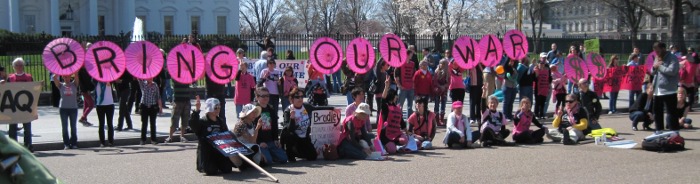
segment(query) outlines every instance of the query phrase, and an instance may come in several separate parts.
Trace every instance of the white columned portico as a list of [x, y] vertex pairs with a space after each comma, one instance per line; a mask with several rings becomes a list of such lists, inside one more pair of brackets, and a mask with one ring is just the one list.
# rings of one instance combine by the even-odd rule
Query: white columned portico
[[120, 0], [120, 2], [122, 6], [121, 11], [123, 11], [119, 13], [119, 18], [121, 23], [119, 28], [117, 29], [126, 33], [133, 30], [134, 23], [135, 19], [135, 0]]
[[97, 0], [87, 0], [87, 7], [88, 15], [87, 19], [88, 31], [87, 35], [97, 35], [99, 34], [98, 25], [98, 4]]
[[9, 19], [10, 23], [9, 27], [11, 32], [21, 32], [20, 23], [19, 11], [20, 7], [19, 2], [18, 0], [9, 0]]
[[49, 28], [50, 34], [54, 35], [55, 36], [61, 36], [60, 23], [59, 4], [59, 0], [49, 0], [50, 7], [49, 10], [49, 17], [48, 15], [50, 27]]

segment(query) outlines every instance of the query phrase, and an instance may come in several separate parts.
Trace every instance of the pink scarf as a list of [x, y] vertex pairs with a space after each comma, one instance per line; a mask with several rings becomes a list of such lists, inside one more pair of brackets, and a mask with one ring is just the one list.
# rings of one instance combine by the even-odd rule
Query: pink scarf
[[571, 125], [573, 126], [579, 120], [574, 119], [574, 115], [577, 114], [580, 109], [579, 106], [581, 104], [577, 104], [570, 109], [566, 108], [568, 118]]

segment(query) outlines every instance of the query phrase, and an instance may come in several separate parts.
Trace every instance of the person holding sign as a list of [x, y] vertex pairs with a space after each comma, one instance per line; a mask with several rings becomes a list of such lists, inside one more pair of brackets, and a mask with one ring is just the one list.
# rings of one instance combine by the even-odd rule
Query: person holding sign
[[409, 141], [405, 133], [407, 123], [403, 120], [401, 107], [397, 103], [397, 98], [396, 91], [390, 88], [391, 81], [389, 77], [385, 80], [384, 89], [382, 95], [383, 99], [380, 105], [380, 114], [377, 129], [377, 137], [383, 145], [389, 154], [393, 154], [397, 152], [397, 146], [405, 145]]
[[341, 133], [338, 139], [338, 153], [342, 158], [355, 159], [364, 159], [371, 154], [371, 149], [372, 145], [371, 136], [369, 135], [367, 130], [372, 128], [366, 128], [366, 120], [369, 119], [370, 109], [368, 104], [364, 103], [360, 103], [356, 109], [354, 110], [352, 115], [348, 115], [344, 120], [342, 124]]
[[[614, 85], [613, 87], [612, 85], [612, 89], [610, 92], [609, 106], [610, 112], [609, 110], [608, 114], [613, 114], [617, 112], [616, 104], [620, 88], [619, 85]], [[615, 70], [617, 69], [618, 65], [618, 56], [616, 55], [612, 55], [610, 61], [608, 65], [608, 69]], [[615, 80], [620, 80], [618, 79], [612, 79]], [[614, 78], [615, 76], [611, 74]]]
[[416, 109], [417, 111], [408, 118], [408, 136], [413, 135], [420, 150], [421, 149], [432, 149], [432, 141], [435, 135], [437, 125], [436, 122], [436, 115], [428, 110], [428, 97], [419, 97], [416, 101]]
[[248, 71], [248, 64], [245, 62], [240, 62], [240, 66], [235, 78], [236, 84], [235, 88], [234, 103], [236, 107], [236, 114], [239, 114], [242, 110], [243, 105], [250, 103], [252, 101], [255, 88], [255, 83], [254, 78]]
[[[15, 73], [8, 76], [6, 80], [0, 80], [0, 84], [4, 84], [6, 82], [32, 82], [33, 78], [31, 74], [25, 73], [24, 67], [26, 62], [20, 56], [11, 62]], [[22, 123], [24, 131], [24, 146], [33, 153], [32, 140], [31, 121]], [[18, 126], [17, 124], [9, 124], [8, 135], [11, 139], [17, 140], [17, 136]]]
[[[210, 135], [214, 133], [229, 131], [227, 125], [223, 120], [218, 117], [220, 110], [220, 105], [218, 99], [214, 98], [210, 98], [205, 101], [205, 111], [204, 116], [200, 116], [200, 109], [201, 105], [199, 96], [195, 96], [195, 110], [192, 112], [189, 124], [198, 139], [197, 152], [197, 162], [196, 160], [197, 170], [201, 173], [206, 173], [206, 175], [214, 175], [220, 173], [228, 173], [232, 172], [232, 167], [234, 166], [231, 159], [227, 158], [218, 151], [210, 142], [206, 136]], [[239, 157], [237, 158], [238, 164], [242, 163]]]
[[[114, 107], [114, 101], [112, 84], [110, 83], [98, 82], [96, 85], [96, 111], [98, 115], [98, 133], [101, 145], [101, 147], [112, 147], [114, 143], [114, 129], [113, 125]], [[107, 142], [105, 142], [105, 136], [104, 132], [105, 126], [105, 122], [107, 127]]]
[[[72, 75], [62, 76], [64, 82], [60, 82], [59, 76], [54, 74], [53, 79], [53, 83], [59, 88], [59, 92], [61, 96], [59, 104], [59, 112], [61, 119], [62, 131], [64, 147], [65, 150], [72, 149], [77, 149], [77, 130], [76, 126], [77, 122], [78, 107], [77, 102], [79, 79], [79, 77], [75, 76], [73, 81], [71, 82]], [[70, 136], [68, 132], [69, 131], [68, 127], [70, 124]]]
[[451, 100], [454, 102], [457, 101], [464, 101], [465, 91], [466, 87], [463, 81], [463, 71], [454, 60], [452, 61], [451, 61], [449, 65], [450, 75], [450, 79], [449, 88]]
[[139, 80], [140, 87], [142, 96], [141, 97], [141, 107], [140, 109], [142, 125], [141, 128], [141, 140], [140, 144], [144, 146], [146, 139], [147, 125], [151, 124], [150, 125], [151, 131], [150, 130], [151, 143], [155, 145], [158, 144], [156, 133], [156, 118], [158, 113], [162, 113], [162, 101], [161, 101], [159, 88], [157, 84], [153, 82], [153, 79], [148, 79], [146, 80]]
[[[680, 128], [678, 122], [678, 118], [674, 112], [671, 112], [677, 107], [677, 86], [679, 82], [679, 63], [677, 57], [666, 50], [666, 44], [661, 42], [656, 42], [653, 47], [654, 51], [657, 56], [654, 62], [652, 71], [654, 91], [654, 99], [655, 104], [653, 108], [655, 117], [654, 117], [656, 132], [654, 133], [659, 134], [664, 128], [663, 123], [665, 119], [668, 126], [673, 131], [680, 135], [678, 131]], [[664, 107], [668, 115], [666, 119], [664, 117]]]
[[[563, 145], [576, 145], [578, 141], [583, 140], [585, 134], [582, 132], [589, 127], [588, 122], [588, 114], [586, 109], [580, 103], [578, 94], [571, 94], [566, 97], [566, 107], [562, 110], [557, 111], [555, 118], [552, 123], [552, 127], [556, 128], [556, 133], [549, 131], [548, 137], [556, 142], [563, 140]], [[568, 118], [568, 122], [563, 122], [563, 116], [566, 111]], [[559, 137], [560, 133], [564, 136]], [[574, 135], [574, 138], [570, 137]]]
[[276, 111], [278, 110], [280, 93], [278, 83], [281, 79], [281, 73], [275, 69], [276, 65], [276, 61], [273, 59], [267, 59], [267, 68], [261, 70], [260, 75], [257, 82], [268, 89], [270, 93], [270, 103]]
[[310, 137], [311, 129], [311, 115], [314, 109], [312, 105], [304, 103], [304, 93], [298, 88], [293, 88], [290, 93], [290, 100], [293, 104], [285, 108], [283, 115], [283, 123], [285, 127], [282, 132], [281, 137], [281, 142], [290, 162], [296, 162], [297, 157], [303, 158], [309, 161], [316, 160], [318, 155]]

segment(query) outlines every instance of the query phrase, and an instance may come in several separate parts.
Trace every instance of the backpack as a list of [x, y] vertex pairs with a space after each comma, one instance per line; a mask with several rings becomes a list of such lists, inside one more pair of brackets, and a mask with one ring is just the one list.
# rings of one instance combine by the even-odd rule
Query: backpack
[[642, 143], [642, 149], [649, 151], [666, 152], [670, 151], [674, 151], [685, 150], [684, 145], [685, 143], [684, 138], [679, 135], [675, 134], [668, 136], [658, 137], [658, 138], [647, 140], [646, 138]]

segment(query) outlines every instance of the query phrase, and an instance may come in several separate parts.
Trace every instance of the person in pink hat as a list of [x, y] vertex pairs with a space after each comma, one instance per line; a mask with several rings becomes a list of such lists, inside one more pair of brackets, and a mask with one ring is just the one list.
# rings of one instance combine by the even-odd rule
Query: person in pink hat
[[443, 141], [449, 148], [462, 148], [471, 147], [472, 141], [472, 133], [471, 128], [468, 123], [468, 118], [462, 112], [463, 103], [460, 101], [455, 101], [452, 105], [452, 112], [448, 115], [446, 127], [447, 129], [446, 135]]

